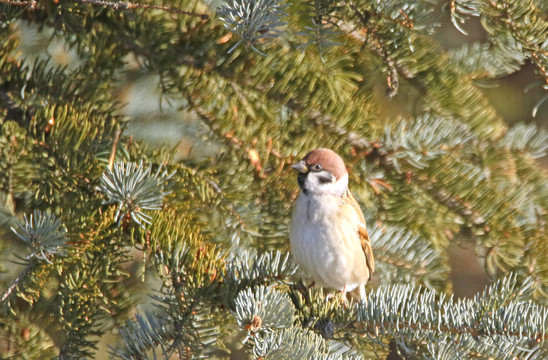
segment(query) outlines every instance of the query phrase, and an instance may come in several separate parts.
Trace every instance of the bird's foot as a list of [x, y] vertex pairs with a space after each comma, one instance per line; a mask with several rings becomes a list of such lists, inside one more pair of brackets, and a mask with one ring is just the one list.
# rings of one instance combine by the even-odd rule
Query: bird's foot
[[342, 292], [341, 290], [342, 295], [342, 299], [341, 302], [345, 308], [348, 306], [348, 301], [347, 297], [346, 284], [343, 288]]
[[[343, 304], [346, 309], [348, 302], [346, 294], [346, 286], [339, 292], [342, 294], [340, 303]], [[332, 299], [336, 296], [334, 293], [329, 293], [326, 297], [326, 302], [331, 300]]]

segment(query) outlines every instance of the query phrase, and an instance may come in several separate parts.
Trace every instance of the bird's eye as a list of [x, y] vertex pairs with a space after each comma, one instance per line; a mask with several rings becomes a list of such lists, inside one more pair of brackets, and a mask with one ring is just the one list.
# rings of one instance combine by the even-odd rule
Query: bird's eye
[[313, 170], [315, 171], [319, 171], [322, 170], [322, 166], [320, 164], [316, 164], [313, 166]]

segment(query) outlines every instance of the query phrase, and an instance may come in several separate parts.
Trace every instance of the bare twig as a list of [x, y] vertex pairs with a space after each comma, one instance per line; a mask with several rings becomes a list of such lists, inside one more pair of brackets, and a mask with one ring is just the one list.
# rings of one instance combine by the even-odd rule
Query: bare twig
[[28, 266], [27, 266], [24, 271], [21, 272], [10, 287], [2, 294], [1, 301], [2, 302], [6, 301], [6, 300], [13, 292], [18, 286], [27, 276], [34, 268], [36, 264], [32, 264]]
[[7, 0], [0, 0], [0, 4], [1, 3], [9, 5], [18, 6], [27, 7], [31, 10], [32, 10], [36, 9], [37, 1], [27, 1]]
[[199, 17], [203, 20], [209, 19], [209, 15], [202, 13], [197, 13], [166, 6], [134, 3], [119, 1], [121, 2], [112, 2], [100, 0], [78, 0], [79, 2], [105, 6], [111, 7], [116, 10], [121, 10], [144, 9], [149, 10], [153, 9], [160, 10], [171, 13], [175, 13], [190, 16], [194, 16]]
[[114, 140], [112, 146], [112, 148], [109, 160], [108, 167], [109, 170], [113, 170], [112, 169], [114, 162], [116, 153], [117, 145], [119, 141], [122, 130], [119, 128], [116, 132]]
[[[198, 17], [205, 21], [209, 19], [209, 15], [204, 13], [197, 13], [184, 10], [177, 8], [158, 5], [142, 4], [120, 1], [116, 2], [112, 2], [100, 0], [76, 0], [75, 2], [111, 7], [115, 10], [131, 10], [135, 9], [156, 10], [161, 10], [166, 12]], [[27, 7], [30, 10], [36, 10], [38, 2], [36, 1], [28, 1], [6, 0], [0, 0], [0, 3], [15, 6]]]

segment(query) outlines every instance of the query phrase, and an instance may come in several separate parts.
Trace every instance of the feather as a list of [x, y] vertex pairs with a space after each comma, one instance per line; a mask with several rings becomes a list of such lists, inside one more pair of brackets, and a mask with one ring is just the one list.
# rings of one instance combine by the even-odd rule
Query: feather
[[362, 249], [365, 257], [367, 266], [369, 271], [369, 275], [368, 280], [370, 280], [375, 267], [374, 259], [370, 239], [367, 231], [365, 218], [361, 209], [358, 203], [353, 196], [349, 190], [347, 190], [345, 196], [349, 199], [348, 203], [352, 206], [359, 217], [361, 221], [358, 225], [358, 230], [359, 238], [361, 242]]

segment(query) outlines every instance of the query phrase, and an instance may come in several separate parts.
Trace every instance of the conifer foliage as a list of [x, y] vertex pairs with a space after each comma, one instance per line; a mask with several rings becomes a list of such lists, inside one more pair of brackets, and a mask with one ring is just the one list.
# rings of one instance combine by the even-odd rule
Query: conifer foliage
[[[433, 359], [546, 359], [548, 278], [548, 176], [535, 162], [548, 150], [548, 133], [526, 120], [509, 127], [478, 86], [518, 71], [523, 64], [532, 65], [543, 88], [548, 89], [548, 27], [545, 2], [538, 0], [370, 0], [338, 1], [232, 0], [219, 3], [199, 0], [151, 1], [135, 3], [94, 0], [21, 1], [0, 0], [0, 233], [1, 265], [0, 359], [78, 359], [105, 356], [105, 344], [112, 359]], [[342, 155], [351, 170], [350, 185], [367, 217], [377, 268], [364, 301], [345, 305], [339, 294], [326, 300], [327, 290], [309, 284], [289, 255], [288, 224], [298, 189], [290, 164], [317, 146], [331, 148]], [[162, 104], [200, 122], [202, 131], [196, 134], [213, 150], [208, 156], [180, 159], [167, 147], [154, 148], [128, 134], [132, 123], [117, 95], [130, 63], [157, 79]], [[453, 297], [447, 248], [453, 243], [472, 246], [492, 283], [472, 300]], [[467, 22], [480, 18], [487, 40], [446, 51], [435, 39], [444, 15], [464, 34]], [[27, 27], [31, 25], [72, 52], [73, 60], [60, 65], [51, 53], [33, 57], [19, 49]], [[538, 114], [544, 106], [541, 100], [531, 112]]]

